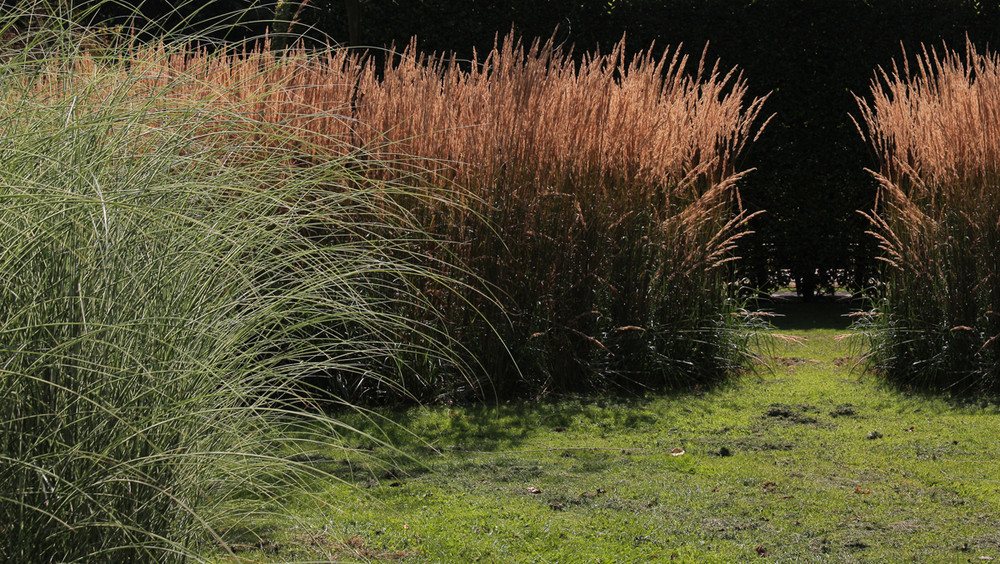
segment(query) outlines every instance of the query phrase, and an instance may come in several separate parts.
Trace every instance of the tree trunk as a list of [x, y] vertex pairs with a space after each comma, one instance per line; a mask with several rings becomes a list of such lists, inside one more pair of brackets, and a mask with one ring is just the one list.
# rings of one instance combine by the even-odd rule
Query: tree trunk
[[348, 23], [349, 41], [349, 45], [355, 46], [360, 44], [361, 40], [360, 15], [361, 9], [360, 0], [345, 0], [345, 5]]

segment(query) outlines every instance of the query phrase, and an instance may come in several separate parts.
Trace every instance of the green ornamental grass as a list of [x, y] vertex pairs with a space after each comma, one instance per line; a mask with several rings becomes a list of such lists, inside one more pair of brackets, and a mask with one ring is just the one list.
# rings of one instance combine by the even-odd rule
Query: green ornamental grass
[[[96, 56], [82, 48], [81, 33], [53, 15], [51, 25], [30, 34], [13, 15], [0, 22], [6, 38], [0, 72], [0, 477], [0, 559], [10, 562], [121, 562], [197, 560], [212, 549], [227, 551], [235, 534], [245, 541], [312, 470], [301, 462], [305, 444], [336, 444], [350, 430], [323, 414], [309, 390], [312, 377], [337, 377], [371, 389], [400, 389], [406, 351], [450, 366], [453, 346], [428, 329], [411, 348], [395, 336], [425, 327], [397, 313], [420, 303], [413, 281], [437, 277], [418, 253], [430, 240], [408, 214], [382, 204], [386, 199], [430, 197], [426, 190], [359, 177], [349, 156], [317, 160], [296, 128], [262, 122], [244, 108], [254, 100], [191, 95], [201, 80], [192, 74], [152, 75], [149, 57], [182, 56], [182, 45], [162, 44], [137, 61], [138, 45]], [[303, 421], [311, 421], [308, 435], [298, 431]], [[307, 442], [285, 445], [292, 434]]]

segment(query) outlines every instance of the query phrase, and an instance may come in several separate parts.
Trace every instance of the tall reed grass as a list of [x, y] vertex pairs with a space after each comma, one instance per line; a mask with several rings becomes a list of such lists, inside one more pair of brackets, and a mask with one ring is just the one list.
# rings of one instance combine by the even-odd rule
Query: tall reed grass
[[[204, 77], [205, 85], [223, 84], [239, 96], [258, 92], [264, 84], [284, 85], [253, 107], [262, 120], [316, 132], [319, 146], [339, 138], [344, 156], [408, 162], [405, 170], [364, 167], [359, 173], [382, 182], [429, 183], [462, 201], [462, 208], [396, 201], [451, 245], [430, 251], [443, 260], [457, 257], [465, 268], [445, 272], [465, 283], [456, 293], [429, 282], [423, 292], [445, 314], [443, 331], [461, 341], [490, 381], [452, 386], [444, 396], [475, 394], [521, 395], [552, 391], [665, 388], [703, 384], [724, 376], [747, 360], [744, 338], [728, 296], [726, 267], [747, 219], [735, 187], [742, 174], [737, 165], [740, 152], [761, 127], [762, 99], [746, 100], [746, 84], [740, 75], [691, 62], [677, 50], [656, 58], [651, 50], [627, 58], [623, 40], [607, 54], [583, 55], [581, 64], [551, 41], [525, 45], [509, 36], [479, 61], [420, 54], [414, 44], [378, 63], [357, 53], [330, 50], [321, 59], [293, 49], [279, 56], [264, 47], [227, 58], [195, 55], [170, 60], [170, 68]], [[443, 391], [431, 385], [423, 393]]]
[[883, 162], [877, 176], [881, 185], [877, 207], [869, 215], [887, 267], [885, 288], [870, 335], [873, 347], [872, 364], [890, 378], [907, 385], [960, 392], [1000, 393], [1000, 216], [1000, 58], [994, 53], [981, 53], [969, 42], [963, 54], [946, 48], [941, 51], [923, 49], [912, 68], [906, 63], [881, 72], [872, 86], [872, 99], [859, 101], [864, 132]]
[[[451, 367], [454, 344], [442, 341], [426, 323], [431, 308], [416, 281], [437, 280], [428, 236], [409, 211], [384, 204], [395, 199], [424, 200], [434, 193], [359, 174], [388, 164], [342, 151], [331, 158], [317, 158], [336, 138], [263, 119], [252, 109], [284, 85], [257, 82], [255, 92], [212, 82], [170, 64], [189, 49], [183, 45], [134, 46], [96, 56], [78, 41], [82, 35], [64, 22], [35, 34], [7, 34], [0, 48], [0, 384], [0, 560], [7, 562], [161, 562], [195, 560], [213, 550], [228, 550], [231, 529], [253, 530], [311, 470], [286, 456], [303, 449], [285, 443], [307, 420], [314, 440], [336, 444], [338, 434], [351, 432], [323, 414], [306, 391], [310, 378], [337, 379], [372, 393], [406, 394], [407, 359], [421, 356]], [[19, 22], [14, 14], [0, 19], [4, 32]], [[422, 339], [400, 340], [397, 335], [422, 331]], [[421, 309], [422, 319], [407, 319], [403, 313]]]

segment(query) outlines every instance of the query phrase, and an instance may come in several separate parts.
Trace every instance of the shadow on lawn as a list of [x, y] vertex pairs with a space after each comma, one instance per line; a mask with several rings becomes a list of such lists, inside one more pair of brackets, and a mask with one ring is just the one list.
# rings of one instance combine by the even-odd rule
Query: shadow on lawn
[[[376, 418], [359, 420], [350, 417], [346, 420], [371, 436], [372, 440], [361, 440], [358, 446], [360, 450], [388, 458], [394, 470], [384, 475], [395, 479], [396, 473], [414, 476], [427, 471], [420, 459], [446, 452], [484, 453], [491, 452], [499, 454], [516, 449], [540, 431], [564, 434], [568, 437], [613, 433], [617, 429], [630, 429], [656, 425], [657, 418], [646, 410], [650, 396], [613, 394], [609, 396], [550, 397], [542, 401], [518, 401], [497, 405], [435, 405], [419, 408], [379, 410]], [[863, 309], [864, 301], [843, 295], [817, 297], [812, 302], [804, 302], [797, 295], [781, 293], [758, 301], [757, 310], [777, 314], [770, 322], [779, 332], [818, 329], [847, 330], [854, 319], [848, 315]], [[693, 398], [701, 396], [713, 388], [695, 390], [661, 391], [651, 397]], [[394, 445], [399, 451], [395, 453], [385, 445]], [[412, 458], [396, 456], [407, 452]]]
[[631, 429], [637, 426], [655, 424], [656, 418], [646, 411], [646, 399], [639, 397], [615, 397], [611, 398], [588, 397], [570, 399], [564, 398], [538, 402], [515, 402], [498, 406], [473, 405], [448, 407], [442, 406], [419, 410], [392, 412], [387, 416], [393, 424], [379, 429], [380, 434], [388, 443], [418, 445], [424, 441], [418, 437], [434, 437], [431, 447], [443, 450], [480, 450], [489, 451], [511, 447], [521, 443], [539, 430], [573, 434], [582, 427], [588, 429]]
[[405, 477], [411, 478], [429, 472], [428, 460], [445, 453], [487, 454], [505, 455], [521, 449], [525, 443], [540, 432], [565, 435], [563, 442], [586, 442], [594, 436], [613, 436], [626, 429], [633, 433], [636, 429], [655, 428], [660, 419], [647, 408], [648, 398], [634, 397], [609, 398], [595, 397], [582, 397], [534, 402], [514, 402], [502, 405], [431, 406], [426, 408], [384, 411], [379, 418], [360, 421], [348, 417], [348, 422], [371, 436], [371, 440], [360, 440], [354, 448], [368, 463], [360, 465], [348, 463], [341, 457], [355, 458], [346, 453], [320, 457], [318, 461], [324, 471], [349, 482], [371, 478], [381, 481], [395, 482]]
[[780, 331], [791, 331], [821, 329], [847, 330], [854, 320], [849, 315], [864, 309], [864, 302], [860, 299], [845, 295], [825, 296], [816, 296], [812, 302], [805, 302], [797, 295], [790, 293], [780, 293], [758, 301], [757, 310], [772, 313], [777, 316], [770, 319], [773, 326]]

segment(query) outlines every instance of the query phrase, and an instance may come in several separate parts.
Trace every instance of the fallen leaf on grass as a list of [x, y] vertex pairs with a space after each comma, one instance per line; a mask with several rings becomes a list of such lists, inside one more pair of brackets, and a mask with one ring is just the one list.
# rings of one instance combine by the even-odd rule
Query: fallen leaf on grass
[[534, 487], [528, 487], [527, 490], [529, 493], [536, 494], [541, 494], [542, 492], [543, 491], [538, 488]]
[[593, 498], [599, 495], [606, 493], [606, 490], [602, 488], [597, 488], [595, 492], [591, 493], [592, 492], [586, 492], [580, 493], [581, 497], [588, 498]]
[[670, 452], [671, 456], [681, 456], [685, 454], [685, 450], [679, 447], [675, 447]]

